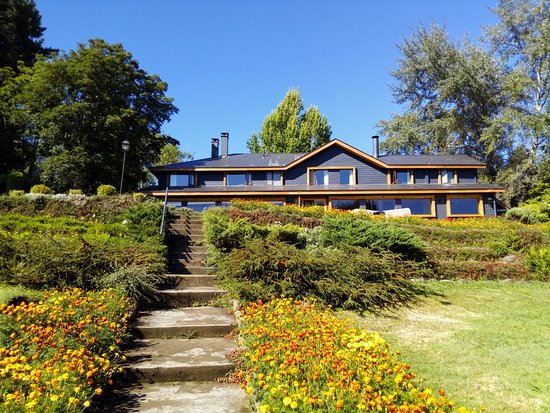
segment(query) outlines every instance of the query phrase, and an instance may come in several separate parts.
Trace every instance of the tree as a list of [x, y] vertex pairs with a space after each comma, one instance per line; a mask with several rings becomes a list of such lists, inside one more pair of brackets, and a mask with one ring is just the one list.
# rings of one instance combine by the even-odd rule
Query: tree
[[290, 89], [274, 111], [265, 118], [262, 129], [258, 134], [254, 133], [247, 142], [247, 146], [252, 153], [263, 153], [270, 152], [274, 153], [287, 152], [308, 152], [321, 146], [330, 141], [331, 127], [328, 123], [326, 117], [322, 116], [317, 107], [313, 106], [304, 111], [304, 105], [298, 89]]
[[513, 204], [522, 200], [531, 187], [537, 183], [539, 164], [548, 153], [550, 138], [550, 6], [549, 0], [501, 0], [493, 10], [499, 17], [497, 24], [485, 29], [487, 39], [496, 55], [501, 59], [506, 71], [506, 88], [513, 101], [508, 111], [508, 123], [514, 134], [516, 148], [526, 154], [521, 162], [510, 163], [511, 171], [504, 170], [498, 178], [499, 182], [509, 187], [507, 193], [508, 201]]
[[[158, 166], [182, 162], [185, 160], [190, 160], [194, 158], [190, 153], [186, 152], [182, 152], [177, 146], [179, 142], [172, 138], [168, 138], [168, 141], [173, 143], [168, 143], [162, 148], [157, 161], [152, 166]], [[140, 187], [145, 187], [157, 184], [157, 180], [155, 176], [149, 172], [148, 168], [144, 168], [148, 177], [144, 181], [140, 183]]]
[[404, 114], [393, 114], [392, 118], [378, 122], [379, 133], [388, 137], [381, 145], [381, 149], [391, 154], [446, 154], [460, 152], [473, 156], [487, 163], [487, 174], [493, 179], [503, 164], [511, 144], [504, 125], [496, 121], [506, 106], [506, 97], [502, 92], [502, 75], [498, 65], [490, 55], [466, 40], [462, 45], [451, 42], [443, 26], [432, 25], [429, 30], [422, 26], [399, 46], [402, 56], [398, 62], [398, 68], [391, 73], [398, 83], [391, 87], [396, 103], [407, 105]]
[[0, 4], [0, 67], [10, 67], [17, 70], [18, 61], [22, 61], [25, 65], [29, 66], [33, 64], [37, 54], [45, 55], [51, 53], [55, 49], [45, 48], [42, 46], [43, 42], [42, 36], [45, 28], [41, 26], [41, 17], [33, 0], [3, 0]]
[[26, 141], [24, 135], [25, 125], [18, 121], [14, 106], [10, 104], [13, 96], [16, 92], [14, 77], [19, 73], [20, 65], [30, 66], [35, 62], [37, 54], [48, 54], [55, 50], [42, 47], [43, 40], [41, 37], [45, 29], [41, 24], [41, 17], [33, 0], [2, 0], [0, 4], [0, 193], [5, 190], [10, 174], [18, 175], [25, 169], [27, 156], [26, 149]]
[[[124, 181], [125, 189], [133, 189], [146, 177], [142, 165], [156, 161], [168, 138], [161, 134], [161, 126], [178, 110], [172, 103], [172, 99], [165, 96], [167, 86], [157, 75], [149, 75], [120, 44], [109, 44], [99, 38], [79, 45], [77, 50], [46, 60], [38, 60], [32, 68], [24, 70], [18, 77], [21, 81], [21, 86], [12, 103], [21, 118], [25, 118], [26, 134], [37, 156], [30, 164], [38, 163], [45, 183], [59, 191], [65, 191], [79, 185], [84, 192], [93, 193], [100, 184], [110, 184], [117, 187], [121, 174], [123, 154], [120, 143], [127, 139], [130, 143], [130, 149], [127, 154]], [[71, 171], [71, 180], [55, 178], [57, 170]]]

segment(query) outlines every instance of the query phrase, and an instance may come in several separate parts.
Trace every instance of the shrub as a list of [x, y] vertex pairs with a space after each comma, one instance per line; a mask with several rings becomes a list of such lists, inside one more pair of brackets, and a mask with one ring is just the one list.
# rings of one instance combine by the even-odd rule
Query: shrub
[[117, 193], [117, 191], [115, 187], [111, 185], [100, 185], [97, 189], [97, 195], [100, 196], [109, 196], [116, 195]]
[[9, 196], [13, 197], [17, 197], [22, 196], [25, 194], [24, 190], [10, 190], [9, 192]]
[[71, 195], [83, 195], [83, 193], [81, 189], [69, 189], [68, 194]]
[[31, 187], [30, 192], [32, 194], [48, 194], [52, 193], [52, 192], [48, 186], [42, 184], [38, 184]]
[[133, 198], [139, 201], [145, 201], [143, 200], [147, 199], [147, 195], [143, 193], [139, 192], [134, 192], [132, 195]]
[[8, 172], [5, 176], [6, 191], [8, 192], [12, 190], [22, 190], [25, 186], [25, 178], [23, 173], [19, 171], [13, 170]]
[[505, 215], [506, 219], [518, 221], [524, 224], [534, 224], [540, 222], [535, 211], [533, 209], [526, 207], [516, 207], [508, 210]]
[[350, 247], [345, 251], [323, 248], [312, 250], [301, 250], [292, 245], [268, 239], [255, 239], [247, 242], [239, 249], [235, 249], [219, 262], [218, 277], [221, 285], [231, 291], [244, 301], [254, 301], [284, 294], [293, 297], [313, 296], [328, 304], [344, 308], [362, 311], [397, 305], [413, 299], [419, 291], [404, 277], [417, 278], [431, 276], [430, 271], [418, 263], [400, 259], [397, 255], [389, 253], [377, 254], [365, 248]]
[[368, 219], [349, 217], [336, 218], [330, 217], [326, 217], [324, 221], [323, 230], [321, 234], [321, 244], [325, 246], [333, 246], [345, 248], [346, 245], [366, 247], [378, 252], [385, 251], [390, 251], [400, 255], [404, 258], [420, 261], [425, 259], [427, 255], [427, 244], [412, 232], [395, 226], [385, 221], [375, 221]]
[[525, 264], [528, 269], [534, 274], [536, 279], [543, 281], [550, 281], [550, 248], [542, 248], [538, 249], [532, 246], [527, 252], [525, 259]]

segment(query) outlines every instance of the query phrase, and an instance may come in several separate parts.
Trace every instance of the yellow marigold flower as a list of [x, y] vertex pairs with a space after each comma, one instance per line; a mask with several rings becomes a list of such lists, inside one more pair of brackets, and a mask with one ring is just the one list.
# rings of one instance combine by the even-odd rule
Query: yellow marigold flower
[[269, 412], [269, 405], [268, 405], [265, 404], [260, 407], [260, 411], [261, 413], [265, 413]]
[[290, 405], [292, 401], [292, 399], [288, 396], [283, 399], [283, 404], [286, 406]]
[[84, 407], [86, 408], [90, 407], [91, 404], [89, 400], [86, 400], [83, 404]]
[[290, 406], [292, 409], [296, 409], [298, 406], [297, 402], [296, 401], [292, 401], [290, 404]]

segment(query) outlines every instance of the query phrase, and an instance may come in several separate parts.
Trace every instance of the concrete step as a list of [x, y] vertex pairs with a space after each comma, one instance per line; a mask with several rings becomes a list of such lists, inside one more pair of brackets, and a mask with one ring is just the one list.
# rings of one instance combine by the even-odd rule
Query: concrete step
[[170, 272], [174, 273], [187, 274], [211, 274], [216, 271], [216, 267], [209, 267], [201, 265], [191, 264], [178, 261], [173, 262], [169, 263]]
[[180, 230], [168, 228], [167, 233], [168, 240], [171, 241], [173, 236], [180, 236], [179, 241], [186, 239], [189, 241], [192, 241], [203, 240], [205, 234], [201, 233], [197, 233], [189, 232], [185, 230]]
[[208, 253], [208, 249], [207, 246], [203, 245], [191, 245], [181, 242], [179, 243], [174, 243], [170, 244], [169, 248], [170, 252], [177, 252], [175, 253], [184, 252], [190, 253], [192, 254], [197, 253], [204, 254]]
[[202, 266], [206, 264], [206, 257], [184, 257], [182, 258], [169, 255], [168, 262], [168, 266], [171, 268], [180, 268], [183, 266], [191, 265], [192, 266]]
[[197, 381], [207, 381], [222, 377], [234, 368], [234, 364], [226, 358], [227, 353], [236, 347], [235, 342], [231, 339], [218, 338], [180, 339], [175, 338], [171, 339], [148, 339], [136, 340], [132, 349], [126, 352], [127, 364], [125, 368], [126, 378], [134, 382], [147, 383]]
[[190, 287], [210, 287], [215, 285], [216, 276], [212, 274], [165, 274], [164, 279], [165, 279], [164, 284], [165, 288], [180, 289]]
[[171, 308], [178, 307], [187, 307], [194, 306], [198, 304], [203, 305], [207, 304], [216, 298], [224, 294], [225, 291], [217, 287], [189, 287], [184, 289], [168, 289], [158, 290], [156, 295], [160, 305], [165, 305]]
[[139, 311], [138, 316], [137, 324], [134, 328], [136, 337], [143, 338], [157, 338], [178, 337], [185, 338], [208, 337], [222, 337], [232, 331], [237, 326], [235, 318], [228, 310], [216, 307], [190, 307], [164, 310]]
[[169, 256], [172, 258], [179, 259], [194, 260], [196, 261], [200, 260], [204, 261], [208, 258], [208, 254], [205, 252], [199, 252], [179, 251], [175, 251], [170, 248], [169, 249]]
[[237, 384], [229, 384], [209, 382], [189, 382], [187, 383], [145, 383], [131, 387], [113, 391], [105, 405], [100, 407], [97, 413], [127, 412], [147, 413], [252, 413], [248, 399], [244, 390]]
[[201, 223], [193, 223], [177, 221], [178, 222], [170, 222], [168, 225], [169, 228], [182, 229], [195, 230], [202, 231], [203, 229], [203, 224]]

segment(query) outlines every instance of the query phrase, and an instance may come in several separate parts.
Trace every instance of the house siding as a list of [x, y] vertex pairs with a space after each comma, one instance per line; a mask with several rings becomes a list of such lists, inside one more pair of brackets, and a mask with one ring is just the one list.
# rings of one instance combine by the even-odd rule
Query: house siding
[[[387, 184], [387, 179], [386, 170], [378, 167], [365, 161], [353, 154], [348, 152], [339, 146], [334, 146], [302, 162], [285, 172], [285, 184], [290, 185], [307, 185], [307, 168], [310, 167], [322, 168], [323, 166], [330, 167], [356, 167], [356, 184]], [[339, 183], [339, 176], [337, 171], [329, 171], [329, 179], [333, 179], [334, 176], [335, 183]]]
[[484, 194], [483, 197], [484, 212], [485, 216], [492, 216], [492, 217], [496, 216], [495, 204], [494, 203], [495, 198], [495, 194]]
[[224, 172], [200, 172], [198, 178], [198, 186], [224, 186]]
[[446, 196], [437, 196], [435, 197], [436, 207], [436, 215], [438, 219], [448, 218], [447, 217], [447, 206], [446, 202], [447, 200]]

